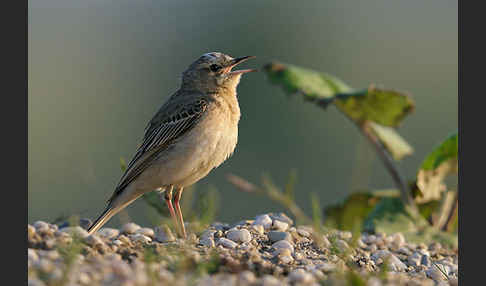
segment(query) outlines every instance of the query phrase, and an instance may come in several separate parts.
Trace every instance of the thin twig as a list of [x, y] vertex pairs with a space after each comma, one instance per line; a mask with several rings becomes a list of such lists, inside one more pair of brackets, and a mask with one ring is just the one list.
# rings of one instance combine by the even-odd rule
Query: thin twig
[[356, 124], [362, 133], [368, 140], [375, 149], [380, 158], [388, 171], [392, 177], [397, 187], [400, 191], [402, 200], [405, 206], [408, 206], [413, 212], [417, 213], [417, 208], [414, 201], [410, 194], [409, 188], [401, 175], [383, 144], [379, 140], [376, 136], [371, 130], [369, 124], [366, 122], [360, 125]]

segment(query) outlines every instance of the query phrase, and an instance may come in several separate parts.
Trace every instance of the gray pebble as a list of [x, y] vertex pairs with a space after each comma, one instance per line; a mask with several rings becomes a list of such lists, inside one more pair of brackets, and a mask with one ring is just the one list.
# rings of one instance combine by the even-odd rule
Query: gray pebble
[[43, 221], [36, 221], [33, 225], [35, 228], [37, 232], [41, 232], [41, 233], [46, 231], [49, 230], [49, 226], [48, 223], [47, 223]]
[[265, 214], [266, 215], [260, 215], [255, 218], [254, 225], [262, 225], [266, 231], [267, 230], [270, 229], [272, 225], [272, 220], [269, 215]]
[[336, 245], [338, 249], [342, 252], [343, 252], [347, 251], [350, 247], [349, 246], [346, 242], [346, 241], [339, 239], [336, 241]]
[[408, 256], [407, 260], [408, 264], [409, 265], [415, 267], [420, 265], [421, 263], [421, 259], [422, 255], [420, 253], [416, 252], [415, 251], [412, 255]]
[[214, 239], [211, 237], [204, 237], [199, 240], [199, 244], [200, 244], [207, 247], [215, 247]]
[[292, 237], [289, 233], [280, 231], [270, 231], [269, 233], [268, 231], [268, 236], [271, 242], [275, 242], [283, 240], [292, 241]]
[[86, 218], [82, 218], [81, 220], [80, 218], [79, 224], [82, 228], [87, 230], [90, 226], [91, 226], [92, 222], [90, 219]]
[[294, 269], [296, 270], [292, 270], [289, 275], [289, 281], [292, 283], [300, 283], [304, 284], [313, 282], [314, 278], [311, 274], [302, 269]]
[[110, 228], [103, 228], [99, 230], [98, 229], [97, 234], [100, 236], [106, 239], [112, 239], [116, 238], [119, 234], [120, 233], [118, 229]]
[[397, 272], [404, 271], [408, 268], [407, 267], [400, 259], [398, 259], [395, 255], [391, 254], [387, 257], [389, 265], [392, 270]]
[[164, 225], [164, 226], [155, 227], [154, 236], [156, 241], [163, 243], [175, 241], [175, 238], [171, 231], [168, 227]]
[[430, 267], [431, 265], [430, 259], [429, 255], [422, 255], [421, 260], [421, 265], [422, 265], [426, 267]]
[[238, 244], [233, 241], [225, 238], [220, 238], [217, 243], [218, 245], [222, 245], [223, 247], [232, 249], [236, 247], [237, 245]]
[[132, 222], [131, 222], [122, 226], [122, 232], [128, 234], [133, 234], [142, 227]]
[[154, 238], [154, 231], [153, 229], [144, 227], [145, 228], [141, 228], [135, 231], [135, 234], [141, 234], [151, 238]]
[[229, 239], [236, 242], [242, 243], [251, 241], [251, 235], [249, 231], [245, 229], [236, 230], [238, 229], [234, 230], [232, 230], [228, 231], [227, 235], [225, 236]]
[[[426, 275], [430, 278], [437, 282], [446, 280], [447, 279], [443, 273], [434, 265], [431, 265], [426, 271]], [[442, 266], [441, 264], [437, 264], [437, 266], [441, 267]], [[441, 269], [444, 270], [446, 269]], [[446, 272], [445, 270], [444, 272]]]
[[91, 234], [85, 238], [85, 242], [89, 245], [93, 247], [99, 246], [104, 244], [103, 240], [97, 235], [95, 234]]

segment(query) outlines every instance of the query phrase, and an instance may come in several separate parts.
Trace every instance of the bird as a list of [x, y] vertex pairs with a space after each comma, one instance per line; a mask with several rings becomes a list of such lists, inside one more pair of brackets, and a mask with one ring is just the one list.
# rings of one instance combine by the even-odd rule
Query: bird
[[88, 233], [93, 234], [103, 226], [108, 220], [146, 192], [157, 191], [162, 194], [177, 231], [183, 238], [187, 238], [182, 212], [179, 204], [183, 190], [208, 175], [211, 170], [219, 166], [234, 153], [238, 139], [238, 124], [241, 116], [237, 95], [237, 87], [243, 74], [256, 71], [256, 69], [231, 70], [236, 66], [255, 57], [247, 56], [234, 58], [220, 52], [210, 52], [202, 55], [183, 72], [180, 86], [160, 108], [146, 126], [142, 142], [136, 151], [120, 179], [103, 212], [88, 228]]

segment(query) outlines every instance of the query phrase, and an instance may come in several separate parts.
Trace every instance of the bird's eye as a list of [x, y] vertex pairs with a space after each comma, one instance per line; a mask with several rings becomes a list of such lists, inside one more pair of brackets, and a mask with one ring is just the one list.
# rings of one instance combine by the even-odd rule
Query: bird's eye
[[212, 64], [210, 67], [210, 69], [212, 72], [216, 72], [220, 70], [221, 68], [222, 67], [216, 64]]

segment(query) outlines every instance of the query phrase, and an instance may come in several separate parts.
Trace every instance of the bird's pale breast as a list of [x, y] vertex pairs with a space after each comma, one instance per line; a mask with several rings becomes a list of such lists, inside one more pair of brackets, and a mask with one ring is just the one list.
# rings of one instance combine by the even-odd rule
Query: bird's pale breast
[[177, 144], [172, 145], [168, 150], [161, 155], [157, 163], [156, 177], [158, 182], [153, 182], [162, 186], [172, 185], [183, 187], [190, 186], [208, 174], [211, 170], [224, 162], [233, 152], [237, 144], [238, 130], [238, 123], [240, 115], [238, 104], [235, 97], [234, 102], [229, 103], [221, 98], [219, 104], [213, 103], [195, 127], [179, 139]]

